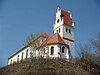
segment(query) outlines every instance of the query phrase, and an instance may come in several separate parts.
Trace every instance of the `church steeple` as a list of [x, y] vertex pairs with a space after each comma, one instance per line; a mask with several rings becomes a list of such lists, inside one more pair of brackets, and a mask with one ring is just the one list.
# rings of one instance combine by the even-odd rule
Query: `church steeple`
[[54, 35], [55, 33], [59, 33], [59, 34], [68, 46], [70, 52], [72, 52], [74, 49], [74, 22], [72, 20], [72, 16], [70, 11], [66, 11], [62, 10], [58, 7], [56, 14], [56, 17], [54, 26], [53, 30], [54, 28]]
[[65, 12], [67, 11], [61, 10], [58, 6], [56, 14], [56, 18], [54, 26], [54, 33], [59, 33], [62, 37], [64, 32], [65, 33], [63, 30], [63, 28], [66, 26], [70, 26], [68, 27], [74, 28], [74, 22], [72, 20], [72, 16], [70, 12], [71, 11]]

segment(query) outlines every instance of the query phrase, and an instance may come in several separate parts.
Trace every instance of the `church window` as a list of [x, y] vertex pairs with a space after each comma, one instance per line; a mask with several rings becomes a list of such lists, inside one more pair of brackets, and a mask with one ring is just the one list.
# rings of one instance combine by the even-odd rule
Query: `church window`
[[12, 61], [11, 59], [11, 63], [12, 65]]
[[66, 32], [68, 32], [68, 28], [66, 28]]
[[26, 51], [26, 60], [28, 57], [28, 48]]
[[57, 32], [58, 34], [58, 29]]
[[59, 19], [58, 18], [57, 23], [59, 23]]
[[64, 53], [65, 47], [63, 45], [62, 50], [61, 52]]
[[25, 53], [22, 53], [22, 61], [23, 59], [23, 54]]
[[69, 57], [71, 57], [71, 53], [69, 45], [67, 46], [68, 50]]
[[59, 31], [60, 33], [60, 29], [59, 27]]
[[51, 55], [55, 54], [54, 53], [54, 47], [51, 47]]
[[44, 50], [43, 50], [45, 54], [46, 52], [44, 47]]
[[19, 56], [18, 54], [17, 61], [18, 63], [19, 60]]
[[71, 33], [71, 29], [69, 29], [69, 33]]

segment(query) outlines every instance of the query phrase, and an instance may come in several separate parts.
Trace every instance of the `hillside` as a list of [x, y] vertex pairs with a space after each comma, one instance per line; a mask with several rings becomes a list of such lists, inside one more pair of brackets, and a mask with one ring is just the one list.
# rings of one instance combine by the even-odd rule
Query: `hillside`
[[[80, 64], [75, 64], [68, 62], [65, 61], [60, 59], [33, 59], [33, 60], [32, 62], [28, 62], [27, 60], [27, 62], [25, 61], [20, 63], [16, 63], [8, 66], [2, 67], [0, 70], [0, 75], [93, 75], [97, 74], [95, 75], [100, 75], [99, 73], [95, 74], [97, 73], [92, 73], [92, 71], [89, 71], [84, 68], [85, 67], [78, 65]], [[95, 69], [99, 72], [100, 66], [99, 69]]]

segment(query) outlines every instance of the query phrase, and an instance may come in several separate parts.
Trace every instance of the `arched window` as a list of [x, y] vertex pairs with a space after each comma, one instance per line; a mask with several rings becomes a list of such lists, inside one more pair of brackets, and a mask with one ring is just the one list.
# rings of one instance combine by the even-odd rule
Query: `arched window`
[[57, 32], [58, 34], [58, 29]]
[[45, 54], [46, 52], [44, 47], [44, 50], [43, 50]]
[[58, 18], [57, 23], [59, 23], [59, 19]]
[[26, 51], [26, 60], [28, 57], [28, 48]]
[[19, 62], [19, 54], [17, 57], [17, 62]]
[[66, 32], [68, 32], [68, 28], [66, 28]]
[[68, 53], [70, 57], [70, 53], [71, 54], [69, 45], [67, 45]]
[[65, 47], [63, 45], [62, 49], [62, 53], [64, 53]]
[[69, 29], [69, 33], [71, 33], [71, 29]]
[[59, 29], [59, 34], [60, 32], [60, 27]]
[[12, 59], [10, 63], [11, 65], [12, 63]]
[[55, 54], [54, 53], [54, 47], [51, 47], [51, 55]]
[[22, 53], [22, 61], [23, 59], [23, 54], [25, 53]]

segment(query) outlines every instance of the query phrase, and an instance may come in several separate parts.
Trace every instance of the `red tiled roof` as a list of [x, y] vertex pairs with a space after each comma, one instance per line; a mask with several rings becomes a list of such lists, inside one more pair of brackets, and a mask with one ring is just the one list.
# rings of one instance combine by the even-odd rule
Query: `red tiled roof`
[[[32, 41], [34, 42], [41, 37], [46, 38], [50, 37], [49, 36], [46, 32], [44, 33], [39, 36], [39, 37]], [[25, 46], [17, 52], [8, 58], [9, 59], [15, 55], [23, 50], [31, 45], [31, 43], [29, 43], [29, 44]]]
[[50, 36], [46, 33], [47, 32], [43, 33], [40, 37], [48, 38]]
[[64, 24], [71, 25], [72, 27], [72, 19], [70, 17], [70, 13], [69, 13], [65, 11], [61, 10], [61, 15], [62, 13], [61, 19], [63, 16], [64, 22]]
[[40, 45], [43, 46], [49, 44], [61, 44], [66, 45], [66, 44], [63, 40], [59, 34], [60, 33], [55, 33], [55, 34], [51, 36], [45, 41]]

